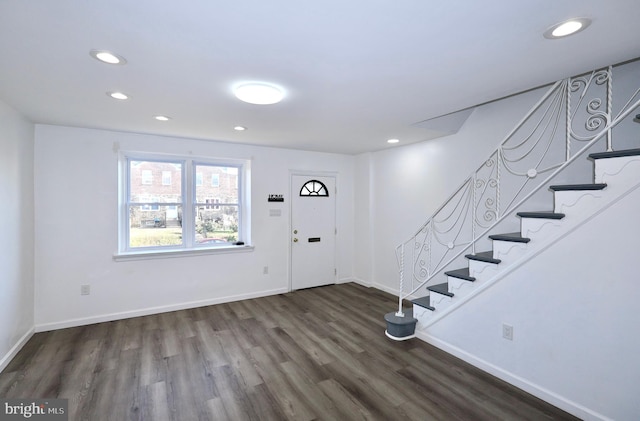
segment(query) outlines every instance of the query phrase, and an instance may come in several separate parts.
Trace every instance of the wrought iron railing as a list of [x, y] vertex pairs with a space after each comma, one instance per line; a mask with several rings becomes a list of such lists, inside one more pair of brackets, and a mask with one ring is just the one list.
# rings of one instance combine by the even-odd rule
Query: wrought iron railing
[[431, 280], [467, 252], [475, 253], [476, 244], [508, 216], [512, 215], [519, 207], [570, 165], [578, 157], [602, 139], [606, 140], [606, 150], [612, 151], [611, 130], [640, 106], [640, 87], [634, 92], [616, 115], [612, 115], [612, 83], [613, 71], [611, 67], [556, 82], [504, 139], [499, 146], [462, 184], [413, 236], [396, 248], [400, 279], [398, 316], [403, 316], [402, 301], [428, 285]]

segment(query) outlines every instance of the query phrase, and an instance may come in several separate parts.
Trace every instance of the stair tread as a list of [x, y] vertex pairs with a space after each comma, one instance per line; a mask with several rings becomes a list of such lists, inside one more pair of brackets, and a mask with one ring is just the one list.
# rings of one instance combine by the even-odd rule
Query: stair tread
[[530, 240], [530, 238], [522, 237], [520, 232], [513, 232], [515, 233], [510, 233], [490, 235], [489, 238], [493, 240], [504, 241], [524, 243], [528, 243]]
[[638, 149], [632, 149], [616, 151], [605, 152], [595, 153], [589, 154], [589, 159], [596, 159], [611, 158], [622, 157], [635, 156], [640, 155], [640, 148]]
[[425, 296], [412, 300], [411, 302], [416, 305], [420, 306], [433, 311], [435, 308], [430, 305], [430, 298], [429, 296]]
[[476, 278], [470, 276], [468, 267], [463, 268], [450, 271], [445, 272], [445, 275], [473, 282], [477, 279]]
[[557, 219], [557, 220], [565, 218], [565, 214], [561, 213], [555, 213], [551, 211], [537, 211], [535, 212], [518, 212], [517, 215], [521, 217], [528, 218], [552, 219]]
[[604, 183], [593, 183], [591, 184], [579, 184], [557, 185], [553, 185], [548, 188], [554, 191], [576, 191], [597, 190], [601, 190], [608, 186]]
[[471, 260], [481, 261], [483, 262], [497, 264], [501, 263], [501, 261], [502, 260], [493, 258], [493, 253], [492, 251], [488, 251], [486, 252], [482, 252], [474, 254], [469, 254], [464, 256]]
[[439, 284], [431, 286], [427, 288], [430, 291], [445, 295], [451, 297], [455, 296], [454, 295], [454, 294], [448, 291], [448, 283], [442, 283], [444, 284]]

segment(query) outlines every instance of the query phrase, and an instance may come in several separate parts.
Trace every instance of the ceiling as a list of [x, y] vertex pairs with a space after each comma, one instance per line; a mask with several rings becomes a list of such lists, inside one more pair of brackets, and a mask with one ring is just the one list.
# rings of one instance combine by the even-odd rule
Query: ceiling
[[[33, 122], [351, 154], [377, 150], [423, 141], [442, 134], [421, 122], [596, 68], [640, 57], [640, 10], [637, 0], [453, 0], [327, 0], [310, 2], [289, 0], [177, 1], [145, 0], [0, 0], [0, 99], [30, 118]], [[268, 81], [286, 88], [285, 100], [275, 105], [252, 105], [236, 100], [230, 87], [246, 80]], [[573, 17], [590, 17], [593, 22], [588, 29], [565, 39], [549, 40], [542, 35], [551, 25]], [[126, 58], [127, 65], [105, 65], [88, 55], [91, 49], [108, 49]], [[104, 93], [119, 90], [130, 95], [130, 99], [118, 102]], [[164, 123], [151, 118], [159, 113], [172, 118]], [[388, 138], [401, 139], [396, 146], [386, 144]], [[248, 127], [243, 133], [233, 130], [236, 125]]]

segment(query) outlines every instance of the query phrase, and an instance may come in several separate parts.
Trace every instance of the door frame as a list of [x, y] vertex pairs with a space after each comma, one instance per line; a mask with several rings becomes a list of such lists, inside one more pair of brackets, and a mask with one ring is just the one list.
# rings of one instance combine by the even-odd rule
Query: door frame
[[[298, 190], [294, 191], [293, 180], [293, 176], [318, 177], [329, 177], [334, 178], [334, 192], [329, 192], [334, 194], [336, 199], [333, 211], [335, 224], [337, 230], [337, 210], [338, 202], [337, 198], [338, 182], [339, 180], [337, 171], [318, 171], [296, 170], [289, 169], [289, 190], [290, 194], [289, 215], [289, 224], [288, 222], [289, 231], [288, 238], [289, 236], [288, 245], [289, 249], [288, 256], [288, 268], [288, 291], [293, 292], [293, 243], [292, 239], [293, 225], [293, 195], [299, 193]], [[335, 241], [334, 252], [334, 261], [337, 269], [337, 241]], [[334, 278], [337, 284], [337, 272]]]

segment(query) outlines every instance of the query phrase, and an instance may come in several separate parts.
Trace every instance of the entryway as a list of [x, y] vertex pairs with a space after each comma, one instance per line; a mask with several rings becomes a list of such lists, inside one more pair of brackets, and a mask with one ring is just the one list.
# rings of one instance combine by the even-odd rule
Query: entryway
[[320, 175], [297, 173], [291, 175], [291, 230], [290, 234], [291, 244], [291, 289], [295, 290], [336, 283], [336, 267], [335, 263], [336, 237], [336, 177], [332, 175]]

